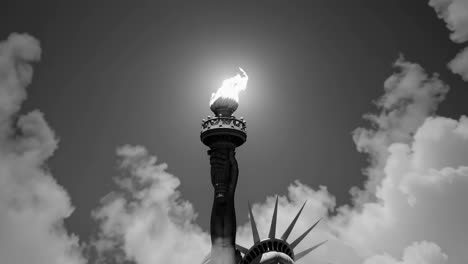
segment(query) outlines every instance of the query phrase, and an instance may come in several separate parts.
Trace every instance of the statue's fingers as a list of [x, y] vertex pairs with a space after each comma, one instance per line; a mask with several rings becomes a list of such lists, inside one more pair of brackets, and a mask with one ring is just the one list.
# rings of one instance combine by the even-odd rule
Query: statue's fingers
[[227, 160], [227, 157], [223, 156], [225, 155], [214, 154], [210, 156], [210, 159], [221, 160]]
[[226, 159], [219, 158], [215, 157], [213, 157], [210, 159], [210, 163], [213, 164], [227, 165], [228, 164], [228, 160]]

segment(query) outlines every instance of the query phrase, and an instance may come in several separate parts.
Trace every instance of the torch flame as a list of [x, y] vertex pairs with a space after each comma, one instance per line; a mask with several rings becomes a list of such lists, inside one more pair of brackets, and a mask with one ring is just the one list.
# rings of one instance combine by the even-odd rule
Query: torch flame
[[236, 104], [239, 102], [239, 92], [245, 90], [247, 85], [248, 80], [248, 76], [243, 69], [239, 67], [241, 74], [238, 74], [230, 78], [223, 81], [222, 86], [218, 89], [216, 93], [212, 93], [210, 104], [211, 107], [219, 98], [223, 101], [231, 101], [228, 99], [234, 100]]

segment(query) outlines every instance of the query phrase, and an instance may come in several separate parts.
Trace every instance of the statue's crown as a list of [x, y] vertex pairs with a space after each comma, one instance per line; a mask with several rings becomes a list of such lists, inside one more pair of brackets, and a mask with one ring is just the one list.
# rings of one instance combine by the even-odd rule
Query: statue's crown
[[[235, 246], [243, 255], [241, 263], [244, 264], [259, 263], [268, 262], [269, 254], [271, 255], [271, 252], [278, 253], [286, 258], [290, 258], [294, 262], [300, 259], [326, 242], [324, 241], [299, 253], [295, 254], [294, 249], [320, 221], [320, 219], [295, 240], [291, 244], [286, 241], [294, 227], [306, 203], [303, 204], [303, 205], [291, 223], [280, 238], [276, 238], [276, 226], [277, 216], [278, 198], [277, 196], [271, 224], [268, 236], [268, 238], [261, 240], [257, 228], [250, 204], [249, 205], [249, 212], [254, 244], [250, 249], [237, 245]], [[283, 263], [279, 258], [277, 263]]]

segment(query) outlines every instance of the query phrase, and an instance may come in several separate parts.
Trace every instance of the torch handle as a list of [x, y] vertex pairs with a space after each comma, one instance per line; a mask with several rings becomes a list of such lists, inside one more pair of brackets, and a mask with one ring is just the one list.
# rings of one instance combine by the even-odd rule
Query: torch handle
[[218, 148], [207, 151], [210, 156], [211, 170], [211, 178], [215, 191], [215, 199], [219, 199], [224, 200], [229, 188], [232, 178], [231, 172], [232, 170], [229, 158], [230, 154], [235, 149], [227, 148]]

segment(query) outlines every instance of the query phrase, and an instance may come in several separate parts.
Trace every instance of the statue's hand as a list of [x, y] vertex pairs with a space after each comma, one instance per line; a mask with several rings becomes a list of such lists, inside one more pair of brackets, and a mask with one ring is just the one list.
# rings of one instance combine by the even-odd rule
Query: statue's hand
[[209, 150], [208, 154], [210, 155], [211, 175], [212, 183], [215, 189], [216, 195], [218, 197], [223, 197], [226, 193], [230, 194], [234, 194], [235, 189], [237, 184], [238, 172], [238, 168], [236, 159], [234, 151]]
[[207, 152], [210, 156], [211, 174], [212, 183], [215, 188], [217, 185], [225, 183], [227, 179], [228, 174], [229, 164], [228, 157], [223, 152], [211, 150]]

